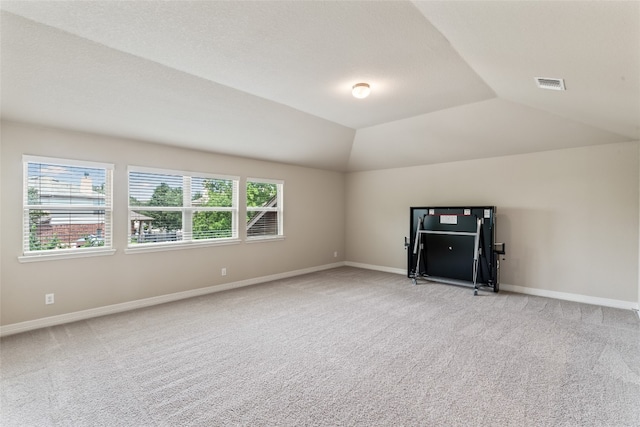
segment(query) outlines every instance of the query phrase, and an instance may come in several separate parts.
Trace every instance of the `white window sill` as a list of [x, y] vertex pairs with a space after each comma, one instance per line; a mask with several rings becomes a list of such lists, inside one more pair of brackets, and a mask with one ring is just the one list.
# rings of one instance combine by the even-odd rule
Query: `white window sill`
[[220, 246], [237, 244], [241, 243], [241, 239], [225, 239], [223, 240], [198, 242], [194, 241], [188, 242], [165, 244], [167, 243], [155, 243], [139, 244], [129, 247], [124, 250], [125, 254], [129, 254], [144, 253], [166, 251], [200, 248]]
[[281, 241], [285, 240], [285, 236], [283, 235], [279, 235], [277, 236], [269, 236], [251, 237], [247, 237], [246, 239], [246, 243], [257, 243], [264, 242], [277, 241]]
[[110, 249], [92, 250], [86, 249], [88, 250], [79, 250], [71, 252], [59, 252], [55, 250], [48, 251], [41, 253], [40, 252], [21, 256], [18, 257], [19, 262], [22, 263], [57, 260], [102, 256], [110, 256], [116, 253], [116, 249]]

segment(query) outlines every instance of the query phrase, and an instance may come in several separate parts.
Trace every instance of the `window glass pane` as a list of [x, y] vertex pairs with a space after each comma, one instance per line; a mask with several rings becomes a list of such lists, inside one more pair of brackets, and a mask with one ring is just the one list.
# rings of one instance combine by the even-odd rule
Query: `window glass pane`
[[224, 212], [213, 212], [209, 211], [205, 212], [202, 211], [193, 213], [193, 240], [224, 238], [229, 238], [233, 237], [232, 226], [232, 212], [228, 211]]
[[131, 219], [130, 244], [154, 243], [183, 241], [182, 213], [178, 211], [148, 211], [140, 210], [138, 211], [131, 211]]
[[183, 237], [183, 211], [172, 209], [165, 209], [145, 210], [144, 207], [165, 208], [178, 208], [183, 206], [183, 179], [182, 175], [129, 171], [129, 178], [130, 234], [130, 243], [134, 244], [171, 242], [182, 241]]
[[52, 209], [40, 210], [28, 209], [29, 221], [29, 250], [34, 251], [54, 249], [68, 249], [73, 248], [105, 246], [105, 211], [95, 210], [86, 211], [82, 210], [66, 211], [62, 209]]
[[278, 235], [278, 211], [255, 211], [248, 213], [247, 232], [247, 237], [266, 236], [271, 236]]
[[271, 183], [255, 182], [249, 181], [247, 184], [247, 207], [258, 207], [275, 206], [277, 198], [277, 191], [278, 185]]
[[54, 159], [25, 156], [24, 162], [25, 180], [23, 187], [24, 218], [23, 223], [23, 253], [29, 256], [30, 252], [97, 247], [111, 247], [111, 176], [112, 166], [89, 162], [60, 159], [59, 163]]
[[233, 194], [234, 186], [233, 180], [208, 178], [193, 177], [191, 183], [191, 204], [195, 207], [201, 206], [224, 207], [233, 207]]
[[272, 236], [277, 236], [281, 234], [281, 211], [278, 202], [283, 195], [279, 194], [282, 190], [282, 185], [277, 183], [248, 180], [246, 188], [247, 202], [247, 214], [246, 219], [247, 237]]
[[87, 205], [105, 205], [106, 178], [106, 169], [82, 167], [67, 165], [56, 165], [44, 163], [37, 163], [29, 162], [27, 166], [28, 180], [27, 185], [28, 189], [27, 204], [32, 205], [76, 205], [80, 204]]
[[129, 202], [130, 206], [148, 206], [171, 207], [179, 207], [183, 206], [183, 178], [179, 175], [160, 174], [139, 172], [129, 172]]

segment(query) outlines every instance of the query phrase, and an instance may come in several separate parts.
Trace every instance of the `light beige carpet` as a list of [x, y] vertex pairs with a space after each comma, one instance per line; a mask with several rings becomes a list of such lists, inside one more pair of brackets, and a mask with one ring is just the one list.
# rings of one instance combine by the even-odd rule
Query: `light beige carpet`
[[640, 426], [640, 324], [634, 312], [502, 292], [474, 296], [471, 289], [439, 284], [414, 285], [404, 276], [345, 267], [86, 321], [5, 337], [1, 342], [1, 426], [606, 426]]

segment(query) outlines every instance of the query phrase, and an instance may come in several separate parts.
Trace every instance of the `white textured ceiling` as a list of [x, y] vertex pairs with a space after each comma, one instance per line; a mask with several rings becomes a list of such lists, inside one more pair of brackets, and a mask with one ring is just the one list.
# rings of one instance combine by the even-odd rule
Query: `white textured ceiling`
[[[174, 1], [2, 2], [2, 114], [4, 118], [326, 169], [345, 171], [400, 167], [640, 139], [640, 2], [434, 2], [267, 1], [255, 2]], [[544, 91], [534, 87], [534, 76], [565, 78], [567, 92]], [[361, 80], [371, 83], [373, 95], [362, 101], [350, 96], [350, 87]]]

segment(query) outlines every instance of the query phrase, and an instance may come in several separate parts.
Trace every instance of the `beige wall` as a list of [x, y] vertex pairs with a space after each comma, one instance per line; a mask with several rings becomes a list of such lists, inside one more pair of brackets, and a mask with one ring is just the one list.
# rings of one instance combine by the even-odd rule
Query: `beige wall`
[[[409, 235], [409, 207], [431, 205], [496, 205], [498, 209], [498, 241], [507, 242], [507, 258], [501, 263], [502, 283], [530, 288], [638, 303], [640, 291], [639, 265], [640, 151], [636, 142], [426, 166], [345, 174], [212, 154], [123, 139], [3, 122], [0, 152], [0, 297], [1, 309], [0, 324], [5, 325], [210, 286], [347, 261], [401, 270], [407, 269], [403, 238]], [[125, 254], [127, 225], [127, 192], [126, 165], [156, 167], [285, 180], [285, 240], [149, 253]], [[17, 262], [21, 251], [22, 154], [115, 163], [115, 194], [114, 245], [118, 252], [111, 256], [25, 263]], [[56, 293], [56, 304], [44, 305], [44, 293]], [[219, 276], [221, 267], [229, 269], [226, 277]]]
[[406, 270], [406, 253], [403, 247], [403, 237], [409, 235], [409, 207], [415, 206], [497, 205], [497, 241], [505, 241], [507, 249], [506, 260], [501, 263], [501, 283], [530, 288], [638, 303], [639, 187], [639, 148], [637, 142], [625, 143], [426, 166], [353, 173], [347, 174], [347, 259], [352, 262]]
[[[1, 324], [4, 325], [183, 291], [331, 264], [344, 260], [345, 174], [280, 164], [230, 157], [129, 140], [2, 122], [1, 163], [1, 249], [0, 260]], [[284, 180], [284, 222], [285, 240], [148, 253], [124, 254], [127, 240], [127, 165], [133, 165], [234, 175]], [[77, 159], [115, 164], [114, 183], [114, 245], [118, 252], [112, 256], [20, 263], [17, 258], [21, 254], [22, 154]], [[55, 304], [44, 306], [44, 293], [55, 293]], [[219, 270], [226, 266], [229, 275], [222, 277]], [[339, 257], [334, 259], [334, 251], [338, 251]], [[244, 194], [241, 187], [241, 201]]]

